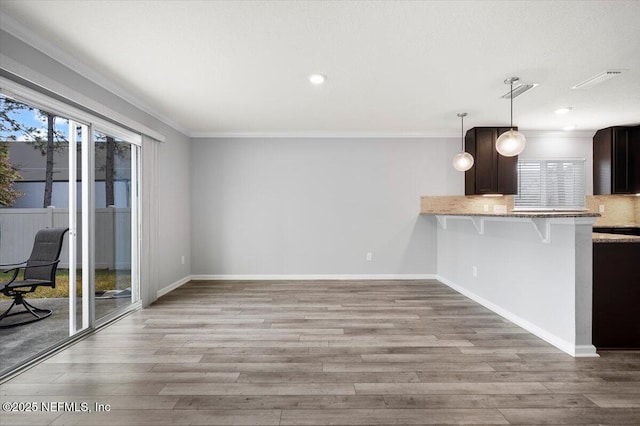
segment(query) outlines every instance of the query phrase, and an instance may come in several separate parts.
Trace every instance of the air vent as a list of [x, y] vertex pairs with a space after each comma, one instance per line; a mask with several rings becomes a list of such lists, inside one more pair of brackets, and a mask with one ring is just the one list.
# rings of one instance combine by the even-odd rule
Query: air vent
[[[515, 98], [520, 95], [532, 89], [538, 85], [537, 83], [522, 83], [517, 86], [513, 88], [513, 98]], [[510, 99], [511, 97], [511, 92], [508, 92], [501, 97], [505, 99]]]
[[570, 88], [573, 89], [583, 89], [590, 88], [605, 81], [618, 76], [622, 73], [622, 70], [608, 70], [600, 73]]

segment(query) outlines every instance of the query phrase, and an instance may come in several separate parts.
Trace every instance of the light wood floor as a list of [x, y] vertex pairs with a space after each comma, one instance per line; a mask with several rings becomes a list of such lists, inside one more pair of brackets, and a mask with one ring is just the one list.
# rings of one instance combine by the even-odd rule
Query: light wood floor
[[162, 298], [149, 309], [136, 312], [1, 386], [2, 402], [81, 402], [110, 404], [112, 411], [99, 413], [56, 412], [20, 413], [0, 412], [3, 425], [279, 425], [506, 424], [640, 424], [640, 352], [604, 352], [601, 358], [574, 359], [436, 281], [318, 281], [314, 282], [192, 282]]

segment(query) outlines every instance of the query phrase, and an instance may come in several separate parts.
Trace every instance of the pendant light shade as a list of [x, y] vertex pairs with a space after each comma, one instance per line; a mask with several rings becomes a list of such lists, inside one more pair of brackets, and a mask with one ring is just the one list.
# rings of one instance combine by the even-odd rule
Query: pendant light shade
[[499, 136], [496, 142], [496, 148], [499, 154], [506, 157], [510, 157], [519, 155], [525, 148], [526, 140], [525, 136], [521, 133], [512, 129]]
[[516, 130], [513, 129], [513, 83], [518, 81], [519, 77], [512, 77], [504, 81], [505, 84], [510, 84], [511, 88], [510, 95], [511, 115], [510, 130], [500, 135], [496, 141], [496, 149], [500, 155], [507, 157], [512, 157], [520, 154], [524, 150], [526, 143], [526, 139], [524, 135]]
[[467, 171], [472, 167], [474, 163], [474, 159], [472, 155], [466, 152], [459, 152], [454, 156], [453, 161], [453, 165], [456, 170], [461, 171]]
[[459, 171], [467, 171], [472, 167], [474, 163], [474, 159], [472, 155], [464, 151], [464, 130], [463, 123], [464, 117], [468, 114], [464, 113], [460, 113], [456, 115], [461, 118], [461, 151], [454, 156], [452, 163], [454, 168]]

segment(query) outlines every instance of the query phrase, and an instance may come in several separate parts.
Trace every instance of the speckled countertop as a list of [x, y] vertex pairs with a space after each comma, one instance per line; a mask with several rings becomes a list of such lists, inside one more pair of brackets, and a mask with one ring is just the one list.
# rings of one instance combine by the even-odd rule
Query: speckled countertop
[[640, 236], [618, 234], [594, 233], [593, 234], [593, 242], [598, 243], [640, 243]]
[[640, 224], [625, 224], [621, 225], [619, 224], [611, 225], [605, 224], [603, 225], [594, 225], [594, 228], [640, 228]]
[[420, 213], [427, 215], [465, 216], [495, 217], [516, 218], [563, 218], [586, 217], [600, 217], [600, 214], [588, 212], [516, 212], [500, 214], [492, 213], [476, 213], [454, 212], [440, 212]]

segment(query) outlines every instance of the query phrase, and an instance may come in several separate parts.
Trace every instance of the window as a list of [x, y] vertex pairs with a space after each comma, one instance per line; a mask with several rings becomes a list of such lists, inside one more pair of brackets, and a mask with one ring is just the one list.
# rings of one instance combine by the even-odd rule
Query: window
[[585, 159], [548, 159], [542, 160], [518, 159], [518, 192], [514, 199], [514, 210], [585, 210], [586, 183], [585, 172]]

